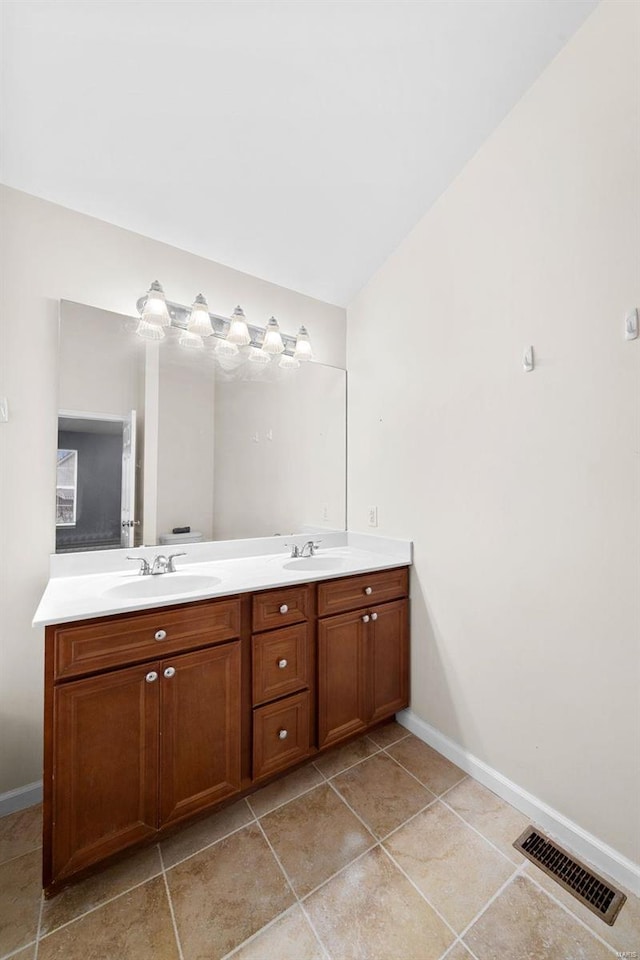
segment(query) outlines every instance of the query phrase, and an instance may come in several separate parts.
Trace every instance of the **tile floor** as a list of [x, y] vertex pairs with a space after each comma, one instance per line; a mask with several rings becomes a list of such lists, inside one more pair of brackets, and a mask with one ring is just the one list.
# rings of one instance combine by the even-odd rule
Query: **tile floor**
[[640, 899], [630, 896], [613, 928], [607, 927], [510, 846], [528, 823], [526, 818], [394, 722], [366, 737], [327, 754], [261, 791], [145, 850], [44, 902], [40, 894], [40, 809], [32, 808], [0, 819], [0, 957], [21, 960], [212, 960], [232, 956], [236, 960], [560, 960], [606, 960], [623, 952], [640, 957]]

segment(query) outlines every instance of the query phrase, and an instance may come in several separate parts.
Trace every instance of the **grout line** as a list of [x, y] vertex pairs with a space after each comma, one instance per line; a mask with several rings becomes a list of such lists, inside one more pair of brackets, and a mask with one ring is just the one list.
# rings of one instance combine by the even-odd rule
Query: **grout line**
[[377, 841], [363, 851], [359, 855], [332, 874], [303, 896], [300, 900], [301, 905], [330, 882], [356, 863], [366, 855], [380, 846], [380, 842]]
[[457, 781], [440, 794], [439, 794], [421, 780], [414, 774], [395, 757], [392, 754], [388, 753], [386, 748], [384, 748], [383, 752], [407, 773], [411, 776], [426, 789], [431, 793], [438, 798], [440, 798], [460, 784], [464, 780], [468, 778], [468, 775], [463, 773], [463, 776]]
[[162, 875], [170, 912], [176, 943], [180, 960], [184, 960], [184, 958], [181, 943], [178, 931], [176, 919], [166, 872], [165, 866], [160, 844], [158, 844], [157, 847], [162, 870]]
[[477, 829], [474, 825], [469, 822], [460, 814], [441, 798], [438, 798], [444, 807], [461, 821], [466, 826], [476, 834], [498, 853], [505, 860], [512, 866], [515, 867], [522, 865], [517, 863], [512, 860], [492, 841]]
[[465, 773], [461, 778], [449, 787], [439, 795], [440, 800], [441, 799], [452, 791], [457, 787], [465, 780], [470, 779], [474, 779]]
[[489, 899], [472, 919], [459, 934], [460, 938], [464, 937], [480, 918], [516, 878], [521, 872], [523, 866], [517, 866], [507, 879]]
[[525, 860], [522, 871], [522, 876], [529, 880], [535, 886], [544, 893], [559, 907], [572, 918], [576, 920], [579, 924], [596, 938], [601, 943], [617, 956], [621, 956], [621, 953], [614, 948], [611, 944], [606, 941], [592, 928], [581, 918], [571, 911], [571, 909], [564, 904], [537, 881], [527, 868], [531, 861]]
[[299, 906], [308, 924], [322, 951], [326, 960], [331, 960], [331, 958], [328, 950], [320, 936], [309, 914], [305, 904], [301, 901], [299, 901]]
[[39, 951], [39, 945], [41, 933], [42, 921], [44, 909], [44, 892], [41, 892], [39, 913], [37, 929], [36, 934], [36, 943], [33, 960], [37, 960], [38, 955]]
[[383, 843], [393, 835], [415, 819], [422, 813], [438, 802], [438, 798], [436, 796], [423, 807], [385, 835], [380, 839], [380, 843]]
[[253, 934], [244, 940], [221, 958], [221, 960], [229, 960], [243, 948], [255, 941], [260, 935], [274, 926], [278, 922], [298, 907], [298, 903], [296, 902], [277, 915]]
[[310, 793], [314, 790], [323, 785], [323, 782], [318, 783], [285, 801], [280, 803], [261, 814], [257, 814], [251, 805], [249, 798], [245, 798], [255, 821], [267, 816], [275, 811], [280, 809], [290, 803]]
[[440, 919], [454, 935], [454, 942], [459, 938], [459, 934], [446, 919], [440, 911], [435, 906], [407, 873], [390, 852], [384, 846], [380, 846], [382, 851], [400, 872], [416, 891], [419, 895], [436, 914]]
[[330, 775], [325, 774], [315, 763], [313, 764], [324, 779], [327, 782], [341, 775], [354, 767], [363, 763], [382, 752], [382, 748], [376, 746], [376, 750], [366, 756], [343, 768]]
[[[174, 863], [165, 869], [170, 870], [183, 863], [202, 852], [209, 849], [217, 844], [239, 832], [248, 826], [257, 822], [257, 818], [253, 815], [253, 811], [250, 810], [252, 816], [247, 822], [223, 835], [215, 840], [208, 843]], [[162, 841], [157, 845], [160, 847]]]
[[[38, 845], [23, 852], [0, 862], [0, 867], [3, 867], [23, 857], [43, 849], [42, 844], [38, 844]], [[2, 960], [4, 960], [4, 956], [3, 954]], [[23, 947], [18, 949], [24, 949]]]
[[6, 954], [3, 954], [0, 960], [10, 960], [16, 956], [21, 952], [28, 949], [30, 947], [37, 947], [37, 940], [33, 940], [13, 950]]
[[438, 799], [438, 794], [430, 788], [413, 773], [391, 754], [384, 750], [385, 755], [391, 760], [413, 779], [431, 794], [434, 798]]
[[379, 842], [379, 838], [374, 833], [372, 829], [341, 794], [332, 782], [328, 780], [328, 786], [332, 789], [335, 794], [347, 807], [366, 829], [368, 834], [371, 835], [376, 844]]

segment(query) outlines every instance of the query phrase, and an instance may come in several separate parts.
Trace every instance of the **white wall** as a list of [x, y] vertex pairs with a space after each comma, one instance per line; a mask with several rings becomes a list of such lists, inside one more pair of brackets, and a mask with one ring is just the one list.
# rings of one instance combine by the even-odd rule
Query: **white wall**
[[319, 360], [344, 366], [344, 311], [269, 283], [11, 189], [0, 188], [0, 396], [8, 396], [11, 420], [0, 428], [0, 793], [39, 779], [41, 774], [43, 631], [29, 625], [48, 576], [48, 556], [54, 546], [54, 507], [57, 389], [57, 339], [59, 299], [68, 299], [124, 314], [134, 314], [135, 302], [153, 279], [160, 279], [171, 299], [187, 304], [202, 290], [214, 312], [229, 313], [239, 301], [251, 321], [261, 323], [274, 313], [286, 333], [295, 332], [300, 323], [308, 325]]
[[[624, 312], [640, 304], [639, 275], [638, 37], [639, 5], [605, 0], [348, 309], [349, 429], [349, 529], [365, 531], [367, 505], [379, 506], [379, 533], [415, 539], [415, 566], [412, 587], [412, 707], [422, 719], [631, 859], [640, 863], [639, 589], [640, 473], [638, 460], [640, 343], [623, 341]], [[537, 369], [523, 374], [520, 357], [526, 344], [535, 345]]]

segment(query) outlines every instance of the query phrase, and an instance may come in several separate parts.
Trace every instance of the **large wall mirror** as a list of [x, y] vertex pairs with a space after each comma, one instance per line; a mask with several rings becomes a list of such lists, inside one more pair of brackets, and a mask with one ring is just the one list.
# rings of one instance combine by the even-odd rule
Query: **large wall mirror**
[[70, 301], [62, 301], [60, 319], [58, 434], [56, 508], [56, 553], [290, 534], [310, 529], [345, 529], [346, 510], [346, 371], [316, 362], [302, 363], [298, 369], [281, 369], [275, 364], [253, 370], [225, 370], [207, 356], [180, 347], [176, 331], [160, 343], [140, 340], [135, 334], [136, 320]]

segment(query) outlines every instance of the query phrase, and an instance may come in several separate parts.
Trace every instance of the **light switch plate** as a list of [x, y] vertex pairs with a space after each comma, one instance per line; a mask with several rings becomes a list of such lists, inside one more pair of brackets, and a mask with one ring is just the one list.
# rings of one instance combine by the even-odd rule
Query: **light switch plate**
[[368, 522], [369, 526], [373, 527], [377, 527], [378, 523], [378, 510], [377, 506], [370, 506], [368, 509]]
[[9, 418], [8, 401], [8, 397], [0, 397], [0, 422], [8, 422]]
[[639, 319], [638, 310], [635, 309], [628, 313], [625, 319], [625, 340], [633, 340], [638, 338], [639, 334]]

